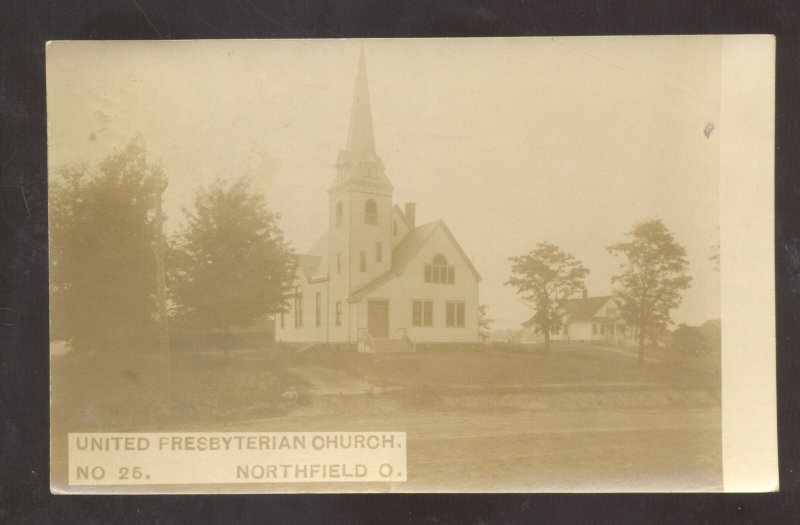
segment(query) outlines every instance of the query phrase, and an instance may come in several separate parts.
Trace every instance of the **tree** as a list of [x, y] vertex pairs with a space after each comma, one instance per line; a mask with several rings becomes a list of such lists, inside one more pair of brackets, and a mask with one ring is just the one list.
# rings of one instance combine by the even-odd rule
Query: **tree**
[[615, 288], [615, 294], [623, 319], [638, 331], [639, 357], [640, 364], [644, 362], [644, 351], [645, 341], [648, 336], [665, 330], [670, 321], [670, 310], [680, 305], [681, 299], [681, 291], [689, 287], [691, 279], [687, 274], [688, 265], [685, 248], [675, 242], [672, 234], [660, 220], [650, 220], [636, 225], [626, 234], [629, 240], [607, 247], [610, 253], [623, 259], [620, 265], [621, 273], [612, 278]]
[[229, 331], [233, 327], [247, 326], [282, 310], [294, 276], [295, 258], [277, 223], [279, 216], [267, 208], [265, 196], [252, 191], [248, 178], [242, 178], [230, 184], [218, 178], [208, 189], [201, 187], [195, 195], [193, 210], [184, 209], [185, 223], [174, 239], [170, 274], [172, 297], [179, 318], [192, 326]]
[[161, 168], [147, 161], [145, 145], [138, 139], [103, 160], [95, 172], [85, 165], [67, 166], [59, 169], [50, 190], [50, 264], [53, 337], [68, 340], [78, 353], [101, 351], [106, 354], [138, 347], [149, 347], [153, 341], [156, 306], [153, 209], [155, 190], [154, 181], [161, 176]]
[[489, 332], [493, 323], [494, 323], [494, 319], [488, 318], [488, 305], [483, 304], [478, 307], [478, 335], [481, 342], [485, 343], [489, 336]]
[[684, 324], [680, 324], [675, 331], [671, 333], [672, 348], [684, 356], [698, 357], [711, 351], [711, 344], [701, 328]]
[[545, 336], [545, 353], [550, 351], [550, 332], [561, 327], [565, 313], [563, 303], [565, 299], [580, 292], [585, 289], [584, 281], [589, 272], [578, 259], [562, 250], [554, 244], [543, 242], [526, 255], [510, 258], [512, 265], [512, 275], [505, 284], [516, 287], [518, 295], [530, 303], [536, 312], [536, 330]]

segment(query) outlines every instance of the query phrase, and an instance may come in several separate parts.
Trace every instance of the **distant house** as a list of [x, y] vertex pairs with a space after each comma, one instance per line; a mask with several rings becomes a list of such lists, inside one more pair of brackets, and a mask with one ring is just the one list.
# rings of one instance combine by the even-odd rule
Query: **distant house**
[[376, 153], [365, 65], [362, 52], [357, 76], [347, 146], [338, 156], [336, 176], [329, 190], [329, 221], [320, 239], [307, 253], [300, 255], [293, 291], [288, 301], [288, 311], [278, 315], [275, 330], [277, 341], [357, 344], [360, 352], [409, 351], [417, 343], [478, 342], [478, 284], [482, 277], [443, 220], [417, 225], [415, 203], [409, 203], [402, 209], [392, 202], [393, 186], [385, 174], [383, 162]]
[[[627, 344], [632, 341], [631, 332], [620, 315], [618, 303], [610, 296], [598, 296], [566, 299], [562, 304], [565, 313], [562, 326], [558, 329], [550, 329], [550, 341], [564, 341], [618, 344]], [[523, 332], [521, 336], [521, 343], [544, 343], [544, 335], [537, 330], [538, 323], [536, 314], [523, 324]]]

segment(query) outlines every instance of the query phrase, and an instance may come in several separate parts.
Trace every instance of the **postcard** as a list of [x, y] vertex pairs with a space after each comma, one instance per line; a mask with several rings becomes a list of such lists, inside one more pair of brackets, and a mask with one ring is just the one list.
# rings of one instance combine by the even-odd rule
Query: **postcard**
[[322, 40], [56, 41], [47, 45], [51, 363], [51, 491], [63, 494], [405, 492], [681, 492], [770, 491], [778, 488], [776, 443], [773, 183], [775, 42], [772, 36], [697, 36]]

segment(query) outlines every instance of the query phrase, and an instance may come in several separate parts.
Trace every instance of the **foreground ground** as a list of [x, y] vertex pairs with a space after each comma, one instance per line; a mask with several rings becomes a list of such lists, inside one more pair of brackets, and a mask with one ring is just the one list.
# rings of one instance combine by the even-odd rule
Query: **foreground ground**
[[[721, 442], [718, 370], [655, 364], [640, 366], [627, 356], [574, 346], [546, 355], [535, 352], [430, 352], [402, 355], [369, 356], [318, 349], [299, 354], [264, 350], [234, 353], [228, 360], [217, 354], [183, 354], [173, 358], [172, 404], [160, 404], [157, 360], [150, 357], [89, 363], [78, 356], [62, 356], [53, 360], [53, 479], [62, 482], [66, 473], [65, 434], [70, 431], [224, 430], [229, 431], [407, 431], [409, 481], [399, 485], [237, 486], [228, 488], [245, 491], [342, 490], [552, 491], [575, 490], [709, 490], [721, 488]], [[286, 391], [298, 393], [287, 400]]]

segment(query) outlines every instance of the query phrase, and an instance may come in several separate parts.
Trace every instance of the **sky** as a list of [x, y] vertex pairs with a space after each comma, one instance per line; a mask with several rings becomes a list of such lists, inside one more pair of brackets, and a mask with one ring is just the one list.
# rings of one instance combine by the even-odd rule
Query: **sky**
[[[417, 202], [417, 223], [444, 219], [481, 274], [480, 301], [487, 304], [496, 328], [516, 328], [533, 313], [508, 285], [509, 257], [527, 253], [542, 241], [553, 242], [582, 261], [591, 270], [587, 284], [590, 295], [608, 295], [619, 262], [606, 251], [639, 221], [660, 218], [687, 250], [693, 284], [672, 316], [676, 323], [698, 324], [719, 316], [719, 276], [708, 259], [718, 238], [719, 194], [720, 36], [668, 37], [587, 37], [486, 39], [149, 41], [145, 42], [54, 42], [47, 49], [48, 139], [51, 178], [59, 167], [75, 163], [94, 165], [138, 135], [145, 140], [149, 159], [162, 165], [170, 181], [164, 197], [169, 229], [177, 229], [196, 189], [220, 175], [232, 179], [247, 175], [281, 215], [280, 224], [293, 246], [301, 253], [311, 247], [327, 226], [328, 189], [334, 178], [336, 157], [345, 145], [360, 45], [364, 45], [377, 148], [394, 188], [394, 203]], [[704, 130], [710, 122], [716, 127], [707, 137]]]

